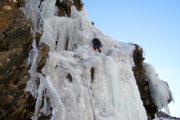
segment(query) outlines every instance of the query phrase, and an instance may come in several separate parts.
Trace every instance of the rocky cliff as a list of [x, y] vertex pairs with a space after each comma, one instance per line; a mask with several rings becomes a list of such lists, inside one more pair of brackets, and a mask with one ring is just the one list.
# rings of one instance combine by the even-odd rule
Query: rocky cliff
[[[32, 24], [30, 20], [26, 18], [26, 16], [20, 8], [25, 6], [25, 0], [1, 0], [0, 3], [0, 92], [1, 90], [0, 99], [0, 120], [30, 120], [33, 115], [35, 109], [36, 99], [32, 96], [30, 92], [25, 92], [26, 84], [31, 77], [28, 72], [29, 68], [27, 64], [27, 60], [29, 52], [32, 48], [31, 49], [33, 39], [35, 38], [39, 52], [39, 55], [37, 61], [37, 70], [40, 74], [44, 66], [48, 57], [48, 54], [50, 50], [49, 46], [46, 44], [38, 44], [41, 37], [42, 33], [38, 32], [33, 36], [31, 29], [32, 29]], [[138, 45], [134, 45], [135, 47], [133, 54], [133, 57], [135, 65], [132, 69], [134, 71], [134, 75], [139, 89], [142, 101], [147, 113], [149, 120], [153, 119], [155, 114], [157, 113], [157, 108], [152, 99], [150, 93], [148, 81], [146, 80], [145, 71], [142, 64], [144, 59], [142, 53], [143, 53], [142, 49]], [[57, 16], [65, 16], [70, 17], [71, 13], [71, 6], [74, 5], [77, 10], [81, 11], [83, 6], [82, 0], [65, 0], [61, 2], [57, 0], [55, 4], [58, 9]], [[40, 114], [39, 119], [42, 120], [47, 120], [51, 118], [51, 114], [47, 115]], [[40, 8], [44, 0], [39, 3], [38, 8]], [[72, 76], [69, 73], [70, 77], [72, 80]]]
[[28, 73], [28, 67], [26, 61], [29, 51], [31, 48], [32, 41], [31, 28], [31, 21], [26, 19], [26, 18], [23, 13], [19, 8], [24, 5], [24, 1], [20, 0], [17, 2], [13, 0], [12, 1], [6, 0], [1, 0], [0, 3], [0, 92], [1, 90], [0, 99], [0, 119], [3, 120], [9, 120], [28, 119], [32, 116], [34, 108], [34, 100], [30, 93], [24, 91], [26, 84], [27, 81], [30, 77]]
[[[25, 92], [26, 83], [31, 78], [28, 72], [29, 66], [28, 68], [27, 61], [28, 55], [32, 45], [33, 37], [31, 30], [32, 26], [31, 20], [28, 19], [20, 8], [25, 6], [25, 0], [1, 0], [0, 3], [0, 92], [1, 90], [0, 99], [0, 120], [30, 120], [33, 114], [35, 107], [35, 100], [29, 92]], [[64, 16], [70, 16], [70, 9], [72, 5], [76, 6], [78, 10], [82, 10], [81, 9], [83, 5], [80, 0], [74, 0], [72, 4], [68, 0], [61, 3], [57, 1], [56, 4], [60, 10], [59, 15]], [[39, 61], [38, 70], [40, 71], [44, 64], [47, 57], [48, 51], [48, 47], [45, 45], [41, 46], [41, 56], [39, 56]], [[39, 40], [41, 35], [37, 33], [35, 37], [37, 42]], [[41, 119], [48, 119], [45, 117], [41, 117]]]

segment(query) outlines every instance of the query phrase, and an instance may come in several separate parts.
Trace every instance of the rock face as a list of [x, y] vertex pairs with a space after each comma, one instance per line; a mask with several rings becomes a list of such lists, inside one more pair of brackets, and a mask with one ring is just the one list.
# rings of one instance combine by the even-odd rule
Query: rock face
[[24, 90], [27, 81], [30, 77], [28, 73], [28, 68], [26, 62], [27, 56], [28, 58], [28, 53], [31, 47], [32, 40], [31, 29], [31, 22], [25, 19], [23, 12], [18, 8], [23, 5], [23, 1], [19, 0], [18, 2], [13, 2], [13, 0], [1, 0], [0, 3], [0, 92], [1, 90], [0, 99], [0, 120], [21, 120], [30, 119], [33, 113], [34, 107], [34, 100], [30, 93], [25, 93]]
[[162, 119], [169, 120], [180, 120], [180, 118], [174, 117], [171, 116], [161, 111], [157, 113], [156, 116], [159, 120], [164, 120]]
[[71, 12], [71, 6], [74, 5], [78, 11], [82, 11], [81, 10], [83, 6], [83, 2], [82, 4], [81, 0], [72, 0], [74, 1], [70, 0], [65, 0], [61, 2], [58, 0], [56, 2], [56, 6], [57, 6], [59, 10], [58, 13], [59, 16], [70, 16]]
[[49, 46], [43, 43], [39, 46], [39, 54], [37, 62], [37, 71], [41, 73], [41, 70], [44, 66], [46, 62], [46, 60], [48, 57], [49, 50]]
[[143, 67], [143, 62], [144, 58], [143, 56], [143, 52], [142, 48], [141, 48], [137, 45], [135, 45], [135, 49], [133, 53], [134, 63], [135, 61], [135, 67], [133, 68], [135, 79], [136, 77], [136, 81], [140, 92], [141, 98], [143, 102], [144, 107], [145, 107], [148, 117], [149, 120], [151, 120], [155, 118], [155, 113], [159, 112], [158, 111], [156, 106], [153, 101], [151, 97], [150, 90], [148, 83], [147, 79], [146, 81], [145, 71]]
[[[35, 100], [32, 95], [28, 92], [24, 92], [25, 87], [27, 82], [30, 78], [28, 71], [28, 66], [26, 62], [29, 52], [31, 48], [33, 38], [31, 32], [31, 28], [32, 24], [30, 20], [27, 20], [25, 14], [19, 9], [25, 5], [24, 0], [1, 0], [0, 3], [0, 92], [1, 90], [0, 99], [0, 120], [30, 120], [33, 114], [35, 106]], [[60, 13], [60, 16], [70, 16], [70, 7], [74, 4], [78, 10], [82, 10], [81, 9], [83, 5], [80, 0], [74, 0], [72, 4], [70, 1], [66, 0], [61, 3], [55, 2], [59, 9], [63, 9], [64, 14]], [[37, 71], [40, 72], [44, 65], [48, 56], [49, 48], [46, 44], [40, 45], [36, 44], [38, 45], [40, 53], [38, 60], [38, 64]], [[42, 120], [46, 120], [50, 119], [50, 116], [43, 116], [39, 118]], [[37, 43], [42, 35], [36, 35], [35, 38]]]

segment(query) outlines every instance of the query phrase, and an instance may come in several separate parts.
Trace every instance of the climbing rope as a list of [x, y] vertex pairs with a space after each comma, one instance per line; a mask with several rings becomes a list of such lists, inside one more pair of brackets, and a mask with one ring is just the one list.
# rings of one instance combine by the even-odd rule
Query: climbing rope
[[90, 89], [89, 89], [87, 80], [85, 70], [85, 66], [83, 62], [83, 58], [80, 59], [82, 59], [82, 63], [84, 70], [85, 80], [88, 90], [89, 97], [90, 99], [91, 107], [93, 114], [94, 120], [96, 120], [96, 119], [93, 106], [92, 101], [92, 99], [90, 95]]

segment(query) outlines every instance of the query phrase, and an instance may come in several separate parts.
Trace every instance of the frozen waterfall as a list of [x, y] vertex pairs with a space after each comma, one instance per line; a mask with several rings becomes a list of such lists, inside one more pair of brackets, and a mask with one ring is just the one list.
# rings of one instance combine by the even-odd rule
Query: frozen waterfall
[[[73, 5], [71, 13], [71, 17], [61, 17], [55, 16], [56, 9], [55, 4], [55, 0], [44, 0], [41, 4], [40, 0], [27, 0], [26, 7], [24, 10], [32, 20], [34, 25], [34, 32], [39, 31], [43, 33], [39, 44], [43, 43], [47, 44], [50, 48], [49, 56], [43, 69], [41, 74], [36, 71], [36, 62], [38, 51], [34, 41], [33, 48], [29, 62], [31, 66], [30, 70], [31, 78], [27, 86], [27, 90], [31, 92], [37, 100], [33, 120], [37, 120], [39, 116], [44, 115], [46, 116], [51, 115], [51, 120], [147, 120], [147, 115], [145, 109], [141, 100], [132, 69], [134, 65], [133, 59], [132, 57], [134, 46], [129, 44], [116, 42], [111, 38], [103, 34], [92, 25], [87, 16], [84, 10], [79, 13]], [[102, 53], [99, 53], [93, 49], [91, 41], [95, 37], [99, 38], [103, 44]], [[29, 15], [26, 11], [30, 11]], [[41, 26], [37, 26], [40, 24], [41, 22]], [[95, 70], [92, 72], [92, 68]]]

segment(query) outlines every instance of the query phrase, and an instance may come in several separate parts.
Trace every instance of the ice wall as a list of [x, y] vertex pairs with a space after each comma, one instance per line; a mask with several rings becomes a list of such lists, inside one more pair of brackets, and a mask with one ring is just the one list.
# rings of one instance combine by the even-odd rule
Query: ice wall
[[[134, 47], [126, 43], [116, 42], [111, 38], [103, 34], [95, 28], [87, 18], [85, 11], [78, 12], [75, 7], [72, 7], [71, 17], [60, 17], [53, 15], [55, 8], [54, 0], [50, 2], [46, 0], [39, 7], [39, 0], [35, 1], [27, 2], [27, 9], [31, 11], [34, 7], [37, 8], [37, 14], [31, 14], [30, 18], [35, 21], [40, 18], [43, 25], [40, 30], [38, 26], [36, 31], [41, 30], [42, 32], [42, 36], [39, 44], [46, 43], [50, 48], [49, 56], [43, 69], [41, 74], [36, 71], [36, 60], [38, 55], [38, 51], [34, 41], [33, 45], [33, 49], [30, 55], [29, 62], [31, 66], [30, 70], [31, 78], [27, 86], [27, 90], [31, 92], [37, 100], [33, 120], [37, 119], [41, 116], [51, 116], [51, 120], [146, 120], [147, 116], [138, 90], [132, 69], [134, 65], [132, 56]], [[100, 39], [103, 45], [102, 50], [102, 54], [94, 50], [91, 42], [94, 37], [96, 37]], [[93, 68], [95, 72], [91, 72]], [[33, 23], [37, 25], [37, 22]]]

